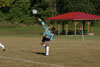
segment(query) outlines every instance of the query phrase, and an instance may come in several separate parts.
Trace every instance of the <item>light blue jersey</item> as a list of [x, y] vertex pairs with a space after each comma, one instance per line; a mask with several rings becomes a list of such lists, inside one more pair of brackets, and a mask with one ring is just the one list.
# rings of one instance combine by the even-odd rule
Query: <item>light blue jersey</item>
[[44, 34], [43, 35], [43, 36], [47, 36], [51, 39], [49, 40], [53, 40], [54, 36], [47, 27], [46, 27], [44, 22], [42, 21], [41, 23], [45, 30]]

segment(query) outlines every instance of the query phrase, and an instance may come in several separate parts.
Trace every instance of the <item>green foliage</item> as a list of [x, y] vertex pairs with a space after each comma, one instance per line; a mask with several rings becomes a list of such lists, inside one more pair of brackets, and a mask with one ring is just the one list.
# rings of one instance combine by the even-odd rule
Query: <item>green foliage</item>
[[[53, 3], [54, 5], [50, 5], [52, 4], [50, 3], [55, 0], [4, 0], [0, 0], [0, 23], [3, 21], [10, 21], [14, 23], [15, 22], [17, 22], [27, 24], [33, 24], [37, 22], [37, 16], [42, 17], [44, 19], [51, 16], [53, 9], [52, 11], [51, 6], [53, 7], [55, 7], [54, 4], [55, 5], [56, 4], [56, 8], [55, 12], [53, 13], [57, 14], [61, 14], [63, 13], [72, 12], [79, 11], [88, 13], [97, 14], [97, 16], [100, 12], [100, 7], [99, 9], [100, 5], [100, 0], [56, 0], [55, 3]], [[35, 9], [39, 12], [38, 13], [37, 15], [33, 15], [32, 12], [33, 9]]]
[[4, 21], [18, 22], [26, 24], [35, 24], [33, 23], [37, 22], [37, 16], [32, 14], [32, 10], [35, 9], [39, 10], [38, 11], [38, 16], [42, 16], [40, 17], [45, 18], [49, 16], [50, 16], [50, 15], [49, 0], [42, 0], [44, 1], [40, 0], [0, 0], [0, 8], [1, 6], [0, 11], [0, 16], [1, 14], [0, 18], [1, 16], [0, 20], [4, 19]]
[[[36, 22], [37, 22], [37, 17], [34, 15], [32, 15], [32, 11], [33, 9], [37, 9], [38, 11], [38, 15], [41, 16], [43, 17], [41, 18], [44, 18], [48, 16], [50, 11], [48, 10], [49, 4], [48, 6], [48, 1], [46, 0], [40, 1], [42, 0], [38, 1], [40, 0], [25, 0], [27, 1], [21, 0], [17, 0], [11, 7], [9, 12], [10, 14], [9, 15], [9, 19], [7, 20], [17, 21], [22, 23], [29, 24], [31, 23], [32, 24]], [[27, 5], [26, 6], [26, 4], [27, 4]], [[47, 16], [47, 14], [48, 14], [48, 15]]]
[[[66, 13], [66, 12], [75, 12], [75, 11], [80, 11], [80, 12], [87, 12], [87, 13], [96, 13], [96, 10], [95, 7], [94, 7], [95, 5], [93, 3], [91, 3], [91, 0], [59, 0], [57, 1], [57, 5], [58, 5], [57, 7], [59, 13]], [[62, 5], [59, 5], [61, 3]], [[63, 6], [64, 8], [62, 8]], [[66, 5], [65, 5], [66, 4]], [[59, 6], [59, 7], [58, 6]]]
[[11, 5], [15, 0], [0, 0], [0, 7], [6, 7]]
[[99, 14], [100, 12], [100, 0], [91, 0], [92, 4], [94, 4], [94, 8], [96, 9], [96, 14]]
[[[30, 1], [18, 0], [11, 6], [11, 7], [9, 11], [9, 16], [8, 20], [21, 22], [25, 22], [26, 24], [27, 20], [26, 22], [27, 17], [29, 20], [30, 15], [29, 17], [30, 13], [28, 9], [30, 8]], [[26, 6], [26, 4], [27, 4], [27, 5]]]
[[[46, 18], [46, 17], [50, 16], [50, 10], [51, 12], [49, 2], [48, 0], [35, 0], [37, 1], [33, 0], [30, 0], [35, 4], [33, 4], [35, 6], [31, 7], [31, 9], [35, 9], [38, 10], [38, 15], [42, 17], [42, 18]], [[37, 2], [35, 3], [33, 1]]]

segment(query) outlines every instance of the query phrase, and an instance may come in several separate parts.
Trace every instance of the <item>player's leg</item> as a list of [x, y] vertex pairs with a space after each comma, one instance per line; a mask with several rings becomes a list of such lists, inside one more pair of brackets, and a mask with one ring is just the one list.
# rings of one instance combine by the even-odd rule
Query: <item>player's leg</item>
[[49, 56], [49, 42], [46, 42], [46, 47], [45, 52], [46, 50], [46, 56]]
[[45, 53], [46, 51], [46, 56], [49, 56], [49, 48], [50, 38], [46, 38], [46, 46]]
[[41, 44], [44, 48], [46, 46], [46, 42], [45, 44], [46, 38], [44, 37], [43, 36]]
[[41, 44], [45, 49], [46, 45], [45, 42], [41, 42]]
[[50, 38], [46, 38], [46, 36], [44, 36], [42, 40], [41, 44], [45, 49], [46, 56], [50, 55], [49, 54], [49, 46]]
[[1, 46], [4, 52], [5, 50], [5, 46], [1, 43], [0, 44], [0, 48]]

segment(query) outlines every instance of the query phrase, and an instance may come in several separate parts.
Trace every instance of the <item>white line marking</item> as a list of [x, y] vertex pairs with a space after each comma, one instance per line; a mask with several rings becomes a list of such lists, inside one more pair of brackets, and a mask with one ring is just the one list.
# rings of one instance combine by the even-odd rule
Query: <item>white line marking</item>
[[54, 64], [51, 64], [38, 62], [33, 61], [29, 60], [21, 59], [8, 57], [0, 56], [0, 58], [13, 60], [26, 62], [31, 63], [36, 63], [37, 64], [48, 65], [46, 66], [50, 65], [48, 66], [59, 67], [65, 67], [63, 66], [58, 65]]

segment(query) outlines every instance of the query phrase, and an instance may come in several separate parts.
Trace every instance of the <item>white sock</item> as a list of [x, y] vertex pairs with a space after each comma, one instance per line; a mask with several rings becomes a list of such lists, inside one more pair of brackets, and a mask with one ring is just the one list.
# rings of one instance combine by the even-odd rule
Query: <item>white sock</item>
[[47, 46], [46, 49], [46, 56], [50, 55], [49, 54], [49, 46]]
[[0, 47], [2, 47], [2, 49], [5, 49], [5, 46], [1, 43], [0, 42]]
[[45, 49], [46, 44], [44, 42], [43, 46]]

